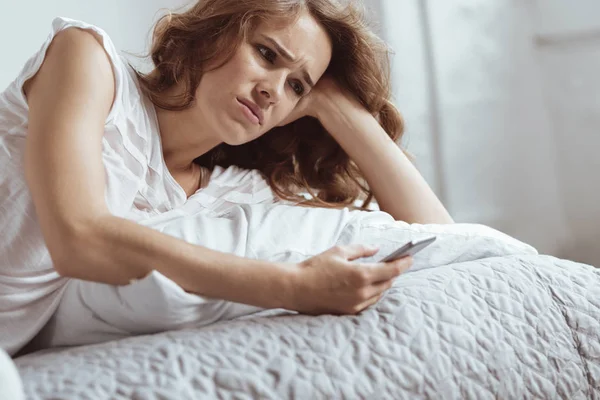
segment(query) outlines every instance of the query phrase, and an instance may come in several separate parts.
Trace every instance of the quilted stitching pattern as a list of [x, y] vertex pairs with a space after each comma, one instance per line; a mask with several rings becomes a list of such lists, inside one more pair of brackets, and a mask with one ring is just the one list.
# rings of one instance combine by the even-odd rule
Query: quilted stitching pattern
[[261, 316], [220, 323], [208, 327], [138, 337], [96, 345], [25, 356], [17, 360], [28, 398], [194, 399], [199, 398], [242, 399], [372, 398], [509, 399], [600, 398], [600, 271], [592, 267], [546, 256], [523, 256], [497, 257], [411, 272], [398, 279], [377, 306], [353, 317], [287, 315], [286, 311], [268, 311]]

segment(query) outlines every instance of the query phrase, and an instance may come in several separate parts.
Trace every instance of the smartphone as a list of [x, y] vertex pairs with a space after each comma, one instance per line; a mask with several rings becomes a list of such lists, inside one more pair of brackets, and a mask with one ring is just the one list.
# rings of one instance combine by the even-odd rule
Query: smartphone
[[406, 256], [411, 256], [417, 253], [427, 246], [432, 243], [436, 240], [436, 236], [432, 236], [426, 238], [410, 241], [379, 261], [377, 262], [390, 262]]

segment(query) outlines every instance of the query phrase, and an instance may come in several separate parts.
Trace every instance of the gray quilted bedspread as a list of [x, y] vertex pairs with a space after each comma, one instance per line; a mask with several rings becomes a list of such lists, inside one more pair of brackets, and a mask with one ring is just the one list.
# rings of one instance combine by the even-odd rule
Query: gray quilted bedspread
[[420, 398], [445, 399], [575, 399], [600, 398], [600, 271], [590, 266], [541, 255], [513, 255], [452, 264], [408, 273], [401, 277], [377, 305], [357, 316], [332, 316], [310, 317], [274, 310], [257, 315], [206, 327], [136, 337], [100, 344], [27, 355], [16, 360], [29, 399], [193, 399], [208, 398], [231, 399], [416, 399]]

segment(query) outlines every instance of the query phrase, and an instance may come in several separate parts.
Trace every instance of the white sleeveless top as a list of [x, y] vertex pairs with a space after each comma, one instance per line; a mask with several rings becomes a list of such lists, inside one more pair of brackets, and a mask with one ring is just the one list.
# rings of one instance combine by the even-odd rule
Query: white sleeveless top
[[[67, 280], [56, 273], [42, 236], [24, 174], [25, 140], [28, 128], [28, 105], [22, 90], [23, 84], [38, 72], [50, 42], [59, 31], [71, 27], [77, 27], [94, 31], [102, 37], [104, 47], [112, 62], [115, 79], [115, 101], [105, 123], [102, 154], [106, 173], [106, 202], [111, 212], [115, 215], [134, 220], [141, 221], [182, 205], [188, 200], [185, 192], [170, 174], [164, 162], [154, 105], [141, 92], [134, 71], [118, 53], [109, 37], [102, 29], [82, 22], [60, 17], [53, 20], [51, 33], [38, 51], [27, 62], [18, 76], [0, 96], [0, 346], [10, 354], [14, 354], [35, 336], [55, 311]], [[217, 215], [227, 211], [228, 205], [235, 203], [262, 203], [274, 201], [274, 195], [262, 177], [255, 171], [244, 171], [232, 166], [226, 170], [218, 167], [212, 172], [210, 185], [194, 194], [195, 201], [210, 209], [212, 214]]]

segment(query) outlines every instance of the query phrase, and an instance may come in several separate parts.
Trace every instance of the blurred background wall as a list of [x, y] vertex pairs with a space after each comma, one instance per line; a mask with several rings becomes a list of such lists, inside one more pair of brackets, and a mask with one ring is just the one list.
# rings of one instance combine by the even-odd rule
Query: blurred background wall
[[[0, 90], [4, 89], [15, 77], [27, 59], [38, 49], [49, 34], [52, 21], [57, 15], [81, 20], [100, 27], [108, 33], [118, 49], [133, 53], [143, 53], [149, 46], [151, 29], [158, 16], [162, 15], [164, 8], [172, 9], [186, 5], [191, 0], [30, 0], [24, 1], [0, 0], [0, 15], [2, 19], [0, 26]], [[145, 61], [123, 54], [137, 66], [142, 67], [148, 65]]]
[[[600, 181], [597, 176], [600, 170], [600, 39], [600, 1], [591, 0], [365, 0], [366, 5], [381, 34], [394, 50], [393, 75], [395, 102], [405, 117], [408, 129], [402, 143], [417, 157], [418, 167], [457, 221], [486, 224], [534, 245], [542, 252], [600, 266]], [[30, 55], [37, 50], [49, 32], [51, 20], [58, 15], [84, 20], [106, 30], [121, 50], [139, 54], [148, 47], [151, 26], [164, 8], [177, 8], [189, 2], [185, 0], [30, 0], [26, 2], [0, 0], [0, 14], [4, 17], [0, 29], [0, 90], [7, 86]], [[125, 54], [137, 66], [143, 68], [148, 64]]]
[[600, 2], [593, 0], [571, 1], [559, 0], [367, 0], [367, 6], [378, 23], [380, 32], [394, 50], [393, 71], [395, 101], [407, 120], [407, 132], [403, 142], [417, 157], [417, 165], [458, 222], [476, 222], [489, 225], [535, 245], [542, 252], [600, 266], [600, 181], [597, 177], [600, 167]]

